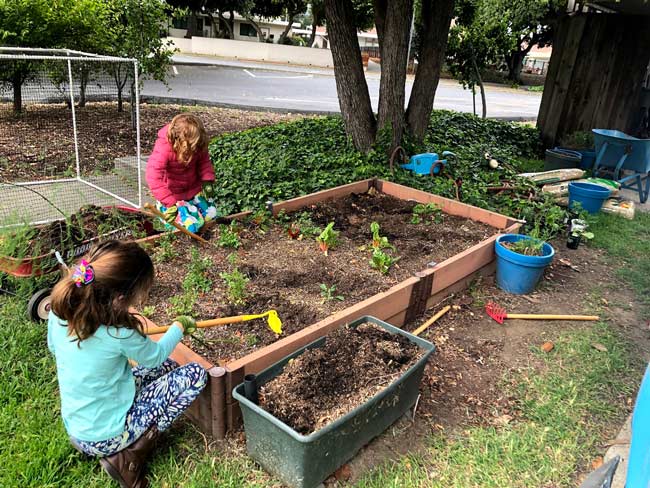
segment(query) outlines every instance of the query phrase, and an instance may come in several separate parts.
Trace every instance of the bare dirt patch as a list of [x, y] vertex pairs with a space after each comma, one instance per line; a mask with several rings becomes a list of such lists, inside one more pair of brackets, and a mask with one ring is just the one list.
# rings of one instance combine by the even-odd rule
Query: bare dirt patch
[[[13, 115], [10, 104], [0, 104], [0, 171], [3, 180], [13, 182], [47, 178], [61, 175], [74, 169], [75, 153], [71, 112], [64, 104], [29, 104], [20, 115]], [[75, 108], [82, 173], [106, 172], [113, 169], [115, 158], [136, 155], [136, 133], [132, 123], [130, 106], [126, 104], [123, 112], [117, 112], [117, 103], [103, 102], [92, 102], [81, 108]], [[142, 155], [149, 154], [153, 148], [158, 130], [179, 113], [189, 111], [199, 116], [204, 123], [210, 138], [218, 135], [295, 119], [301, 116], [268, 112], [254, 112], [232, 109], [204, 107], [188, 107], [172, 105], [141, 104], [140, 110]]]

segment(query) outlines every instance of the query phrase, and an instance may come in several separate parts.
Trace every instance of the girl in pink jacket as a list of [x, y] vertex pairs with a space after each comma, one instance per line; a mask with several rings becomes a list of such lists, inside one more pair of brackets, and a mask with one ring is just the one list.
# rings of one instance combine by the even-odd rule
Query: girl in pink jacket
[[217, 212], [214, 200], [214, 189], [213, 184], [215, 177], [214, 170], [208, 154], [208, 136], [200, 119], [192, 114], [185, 113], [175, 116], [169, 124], [160, 129], [153, 151], [147, 162], [146, 179], [151, 191], [157, 202], [156, 206], [165, 216], [168, 222], [175, 221], [192, 232], [197, 232], [206, 222], [216, 218]]

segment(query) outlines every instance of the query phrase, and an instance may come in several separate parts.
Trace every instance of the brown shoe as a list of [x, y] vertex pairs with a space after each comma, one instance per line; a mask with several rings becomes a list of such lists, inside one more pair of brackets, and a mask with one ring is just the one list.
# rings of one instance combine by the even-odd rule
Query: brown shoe
[[158, 430], [156, 426], [152, 426], [144, 432], [142, 436], [129, 446], [113, 455], [105, 457], [100, 459], [100, 463], [106, 472], [115, 480], [119, 483], [121, 488], [145, 488], [149, 485], [144, 474], [144, 469], [150, 453], [154, 448], [159, 435]]

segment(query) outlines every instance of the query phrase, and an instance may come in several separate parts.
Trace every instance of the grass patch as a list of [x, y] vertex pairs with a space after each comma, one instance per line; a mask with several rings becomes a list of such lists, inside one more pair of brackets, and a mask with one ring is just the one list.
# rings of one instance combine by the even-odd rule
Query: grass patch
[[618, 216], [599, 213], [589, 228], [595, 235], [590, 245], [604, 249], [613, 258], [612, 265], [616, 270], [616, 275], [632, 287], [641, 306], [641, 316], [646, 319], [650, 318], [650, 213], [637, 212], [634, 220], [628, 220]]
[[[636, 370], [624, 342], [606, 323], [599, 323], [587, 329], [571, 331], [555, 340], [556, 347], [550, 354], [536, 353], [538, 361], [543, 363], [541, 370], [532, 368], [522, 371], [511, 381], [502, 386], [518, 400], [518, 412], [515, 420], [505, 427], [471, 427], [453, 438], [444, 433], [434, 436], [425, 453], [405, 457], [373, 472], [358, 483], [359, 488], [399, 487], [456, 488], [481, 487], [487, 488], [544, 486], [575, 487], [577, 473], [589, 470], [589, 462], [604, 434], [602, 424], [622, 421], [620, 398], [632, 395], [641, 375], [641, 369]], [[608, 350], [605, 354], [592, 348], [593, 343], [603, 344]]]

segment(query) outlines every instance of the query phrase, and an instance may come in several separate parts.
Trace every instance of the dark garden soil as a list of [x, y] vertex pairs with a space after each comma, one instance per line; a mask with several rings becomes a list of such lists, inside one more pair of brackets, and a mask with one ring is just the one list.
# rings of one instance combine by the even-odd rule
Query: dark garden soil
[[146, 225], [152, 230], [150, 218], [140, 213], [124, 211], [118, 208], [105, 208], [89, 205], [72, 214], [68, 220], [61, 220], [45, 225], [22, 229], [13, 233], [13, 235], [7, 242], [19, 243], [12, 252], [4, 250], [14, 257], [33, 257], [48, 253], [53, 249], [58, 250], [64, 256], [70, 251], [84, 242], [103, 235], [112, 234], [113, 238], [123, 239], [143, 237], [147, 234]]
[[[200, 295], [191, 313], [202, 319], [242, 314], [261, 313], [273, 308], [277, 310], [283, 323], [283, 336], [289, 335], [330, 315], [389, 288], [436, 262], [440, 262], [478, 243], [497, 232], [493, 227], [453, 216], [441, 215], [437, 222], [426, 216], [420, 224], [410, 224], [414, 204], [387, 196], [361, 194], [321, 204], [289, 216], [288, 221], [304, 221], [308, 215], [321, 230], [328, 222], [335, 222], [334, 229], [340, 231], [339, 244], [325, 256], [320, 250], [313, 236], [303, 235], [302, 239], [290, 239], [286, 229], [290, 222], [275, 221], [267, 225], [243, 224], [240, 235], [241, 246], [236, 254], [238, 263], [233, 266], [226, 257], [234, 250], [217, 247], [221, 229], [216, 230], [209, 246], [196, 245], [183, 237], [173, 243], [177, 256], [156, 265], [156, 282], [149, 301], [155, 308], [151, 318], [157, 324], [168, 324], [179, 313], [170, 304], [170, 298], [184, 294], [182, 284], [191, 265], [190, 248], [195, 247], [202, 257], [210, 257], [212, 265], [205, 274], [212, 282], [211, 291]], [[267, 327], [263, 319], [218, 328], [206, 329], [187, 340], [192, 349], [215, 363], [234, 360], [277, 340], [277, 336]], [[379, 222], [381, 235], [387, 237], [397, 251], [385, 251], [401, 258], [385, 275], [370, 267], [371, 243], [370, 222]], [[244, 304], [237, 304], [228, 298], [221, 273], [232, 272], [235, 266], [250, 279], [246, 289], [247, 296]], [[320, 284], [336, 287], [331, 300], [323, 299]], [[163, 251], [160, 247], [153, 256], [159, 261]]]
[[328, 335], [322, 347], [308, 350], [287, 364], [281, 374], [260, 388], [260, 406], [301, 434], [308, 435], [343, 416], [389, 386], [416, 362], [422, 353], [416, 345], [404, 337], [390, 333], [373, 324], [365, 323], [355, 328], [343, 327]]
[[[13, 115], [10, 104], [0, 104], [0, 172], [3, 180], [12, 182], [61, 177], [66, 170], [72, 170], [75, 158], [71, 113], [63, 104], [57, 105], [29, 104], [20, 116]], [[117, 112], [117, 103], [93, 102], [82, 108], [76, 108], [78, 139], [82, 169], [84, 173], [106, 172], [113, 169], [115, 157], [136, 156], [135, 131], [132, 127], [130, 109], [127, 103], [123, 112]], [[267, 112], [253, 112], [231, 109], [169, 105], [141, 104], [140, 110], [142, 155], [150, 154], [157, 137], [157, 131], [179, 113], [190, 111], [201, 118], [210, 137], [294, 119], [300, 116]]]

